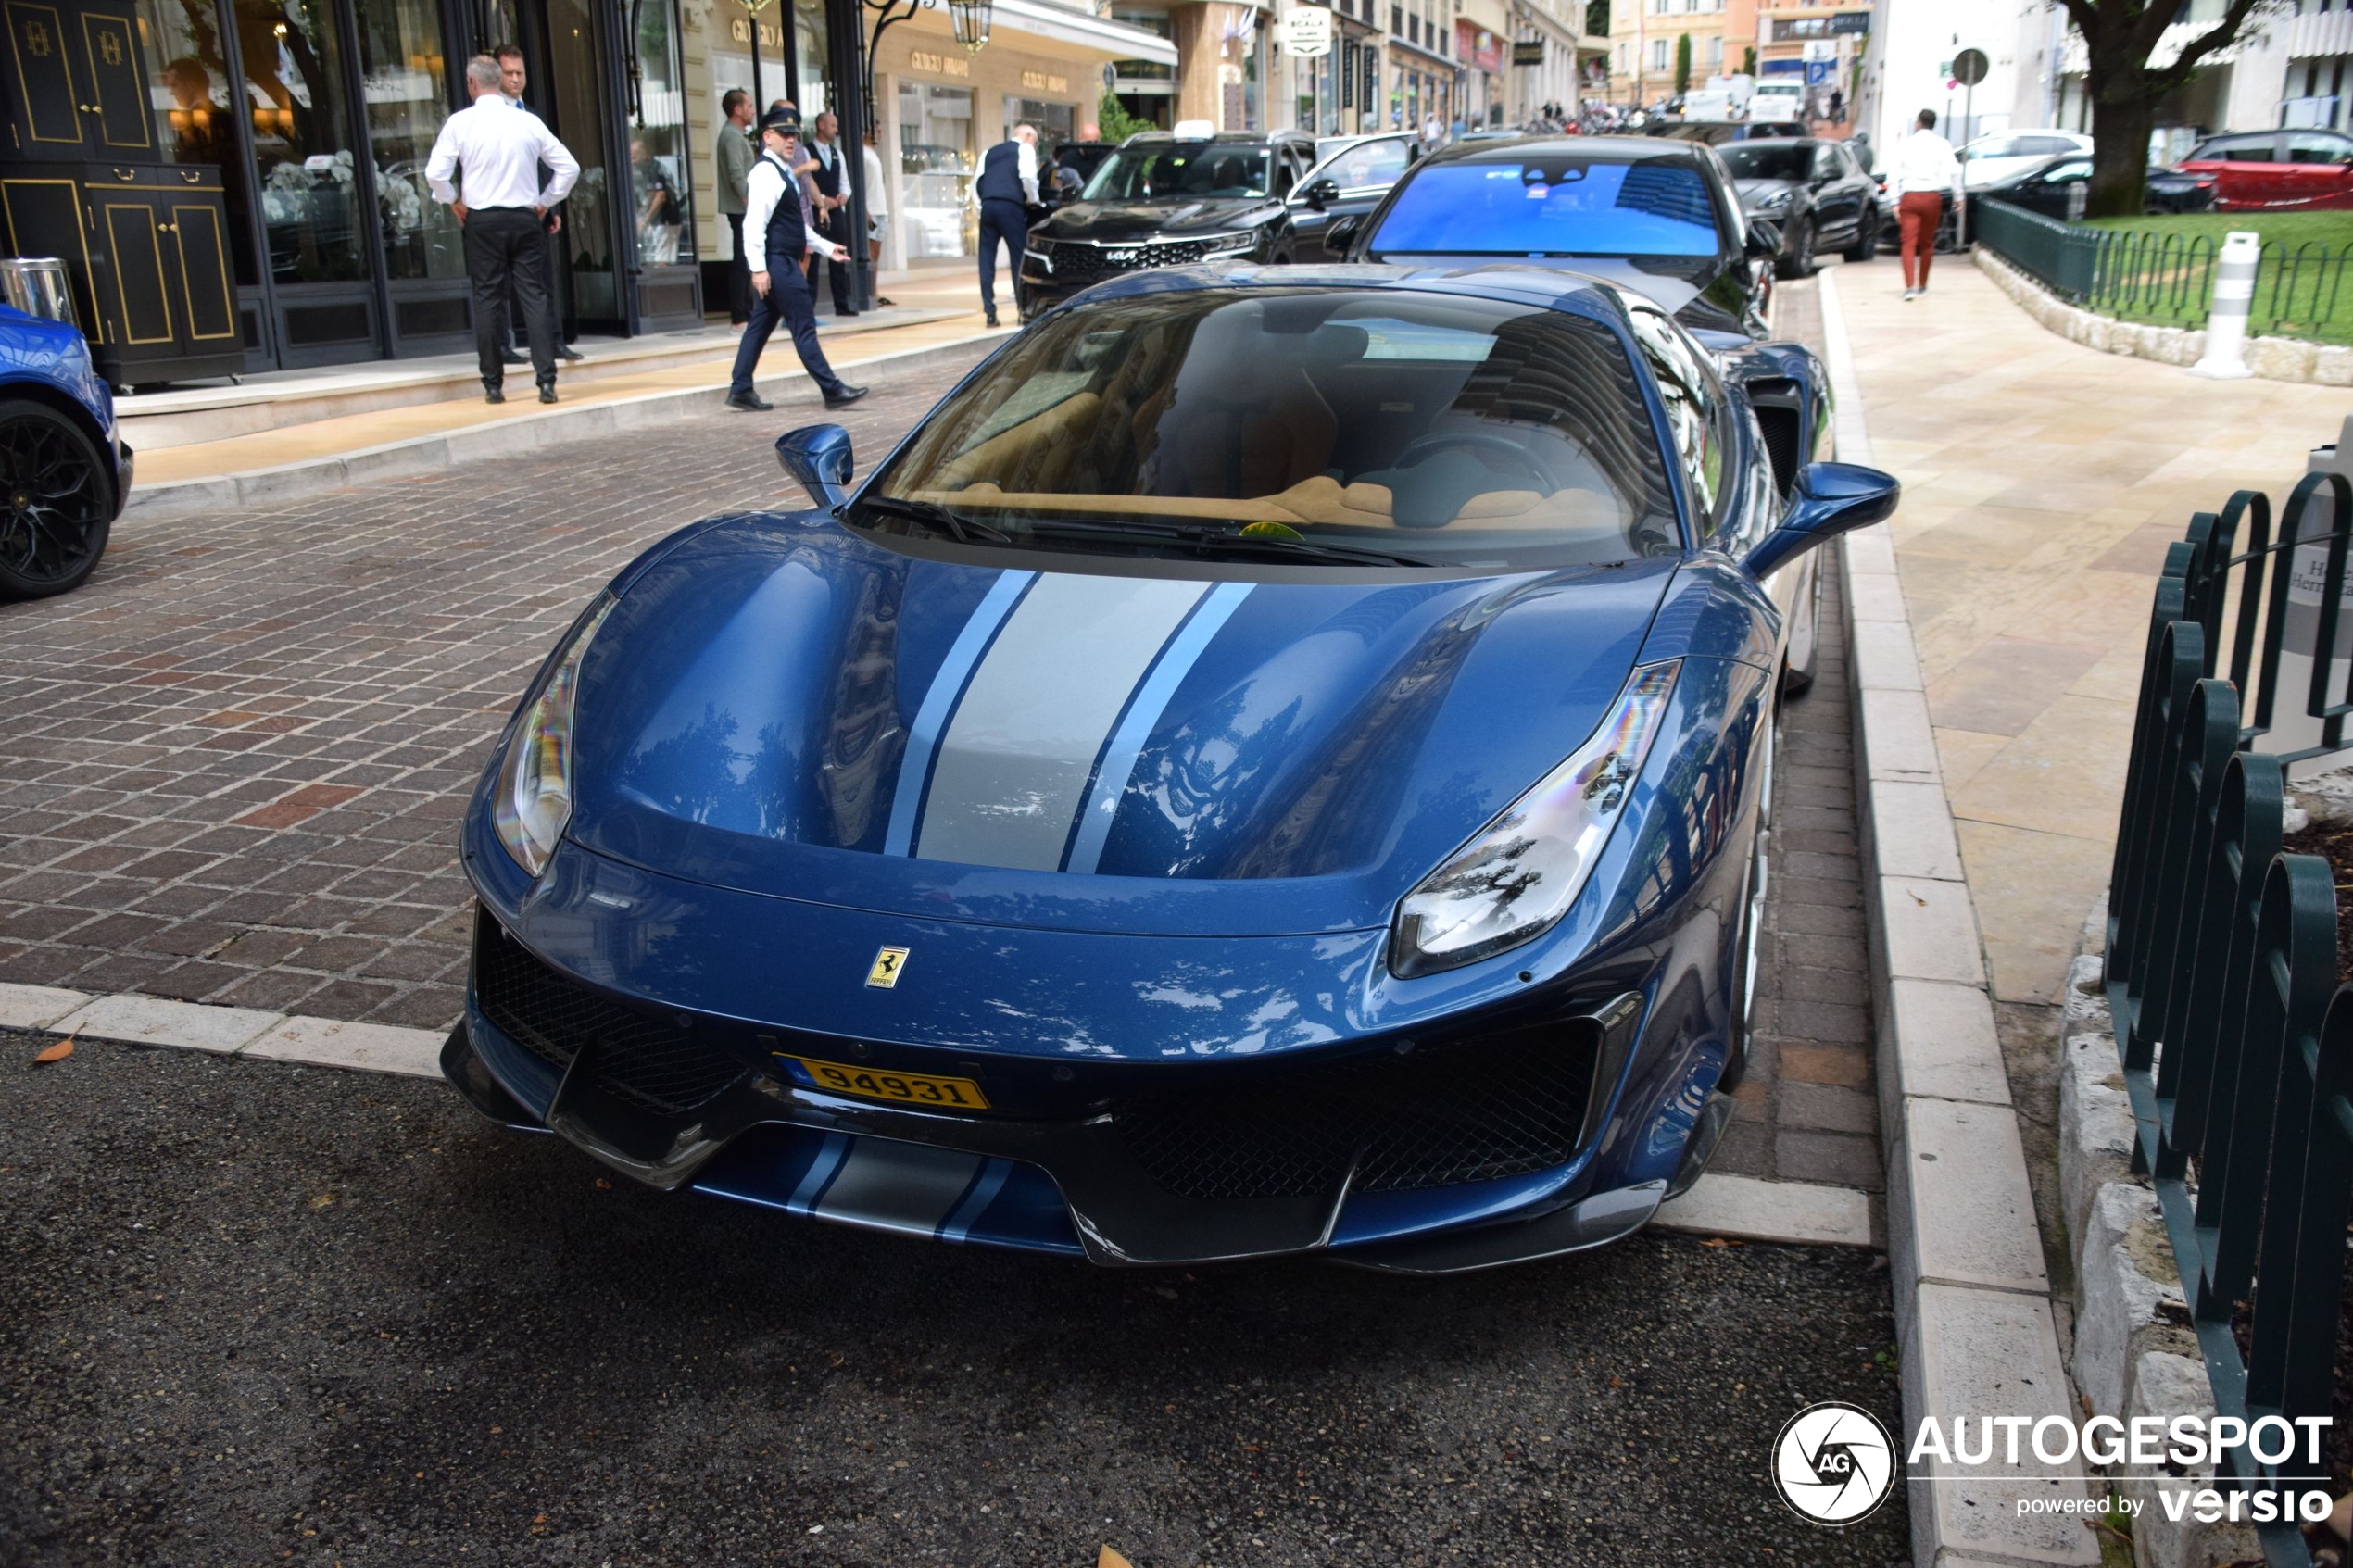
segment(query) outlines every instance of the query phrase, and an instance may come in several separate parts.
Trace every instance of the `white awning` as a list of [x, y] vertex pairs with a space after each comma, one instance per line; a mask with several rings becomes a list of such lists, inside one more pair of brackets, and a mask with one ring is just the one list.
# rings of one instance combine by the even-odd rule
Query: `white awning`
[[1173, 43], [1141, 28], [1099, 17], [1046, 0], [993, 0], [992, 26], [1084, 47], [1115, 59], [1137, 59], [1171, 67], [1178, 66], [1179, 56]]

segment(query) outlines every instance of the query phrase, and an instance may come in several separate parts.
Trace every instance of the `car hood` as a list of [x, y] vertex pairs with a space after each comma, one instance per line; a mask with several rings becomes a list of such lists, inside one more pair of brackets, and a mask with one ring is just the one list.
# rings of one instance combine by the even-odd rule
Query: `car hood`
[[1671, 559], [1492, 576], [1136, 561], [1121, 558], [939, 547], [975, 565], [877, 548], [821, 514], [733, 519], [691, 537], [633, 582], [583, 659], [572, 837], [599, 853], [694, 881], [873, 910], [1082, 931], [1239, 935], [1338, 932], [1387, 924], [1393, 901], [1587, 738], [1624, 684], [1674, 571]]
[[1752, 209], [1766, 199], [1796, 191], [1805, 182], [1755, 178], [1734, 181], [1734, 188], [1745, 210]]
[[1157, 237], [1189, 238], [1227, 232], [1248, 224], [1278, 205], [1268, 197], [1172, 202], [1106, 203], [1076, 202], [1061, 207], [1035, 232], [1050, 239], [1120, 243]]

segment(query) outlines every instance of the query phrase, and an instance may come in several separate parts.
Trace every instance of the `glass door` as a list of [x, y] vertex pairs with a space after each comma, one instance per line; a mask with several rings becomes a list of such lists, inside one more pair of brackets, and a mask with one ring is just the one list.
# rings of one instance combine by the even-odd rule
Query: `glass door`
[[396, 355], [460, 351], [472, 342], [471, 310], [460, 226], [447, 207], [434, 198], [424, 173], [432, 148], [455, 97], [437, 0], [354, 0], [369, 147], [373, 165], [379, 235], [389, 299]]
[[547, 46], [551, 81], [552, 130], [581, 166], [581, 175], [566, 205], [559, 247], [571, 282], [573, 309], [581, 327], [620, 334], [629, 331], [623, 295], [621, 236], [632, 231], [622, 224], [631, 203], [627, 175], [616, 182], [608, 164], [611, 120], [608, 119], [604, 71], [598, 46], [597, 14], [586, 0], [546, 0]]

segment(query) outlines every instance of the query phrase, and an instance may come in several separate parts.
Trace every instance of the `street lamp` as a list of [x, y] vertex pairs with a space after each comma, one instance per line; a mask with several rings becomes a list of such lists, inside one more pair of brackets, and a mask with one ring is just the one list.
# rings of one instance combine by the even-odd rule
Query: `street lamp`
[[994, 0], [947, 0], [956, 38], [970, 54], [976, 55], [988, 44]]

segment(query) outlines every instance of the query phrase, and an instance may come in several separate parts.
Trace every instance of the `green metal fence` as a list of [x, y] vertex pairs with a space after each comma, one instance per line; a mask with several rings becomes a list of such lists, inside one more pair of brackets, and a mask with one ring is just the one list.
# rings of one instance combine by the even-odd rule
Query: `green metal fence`
[[[1969, 224], [1973, 237], [2071, 305], [2122, 320], [2197, 330], [2205, 326], [2211, 297], [2218, 246], [2212, 235], [2099, 227], [2062, 222], [1998, 200], [1972, 201]], [[2353, 291], [2347, 275], [2353, 267], [2353, 246], [2270, 242], [2262, 245], [2248, 332], [2328, 343], [2353, 343]]]
[[[2137, 1133], [2133, 1166], [2153, 1183], [2219, 1413], [2247, 1423], [2331, 1415], [2348, 1221], [2353, 1215], [2353, 985], [2338, 985], [2336, 889], [2326, 859], [2283, 851], [2284, 794], [2289, 763], [2344, 751], [2353, 665], [2337, 648], [2338, 608], [2353, 559], [2353, 489], [2334, 474], [2316, 474], [2296, 486], [2273, 535], [2268, 497], [2242, 491], [2218, 514], [2196, 514], [2185, 539], [2171, 546], [2156, 593], [2112, 874], [2105, 980]], [[2221, 1484], [2277, 1497], [2326, 1486], [2309, 1462], [2281, 1464], [2242, 1444], [2224, 1452]], [[2283, 671], [2297, 555], [2319, 559], [2319, 604], [2309, 677]], [[2309, 1568], [2312, 1560], [2293, 1523], [2258, 1526], [2270, 1568]], [[2319, 721], [2318, 744], [2292, 751], [2257, 749], [2291, 711]]]

